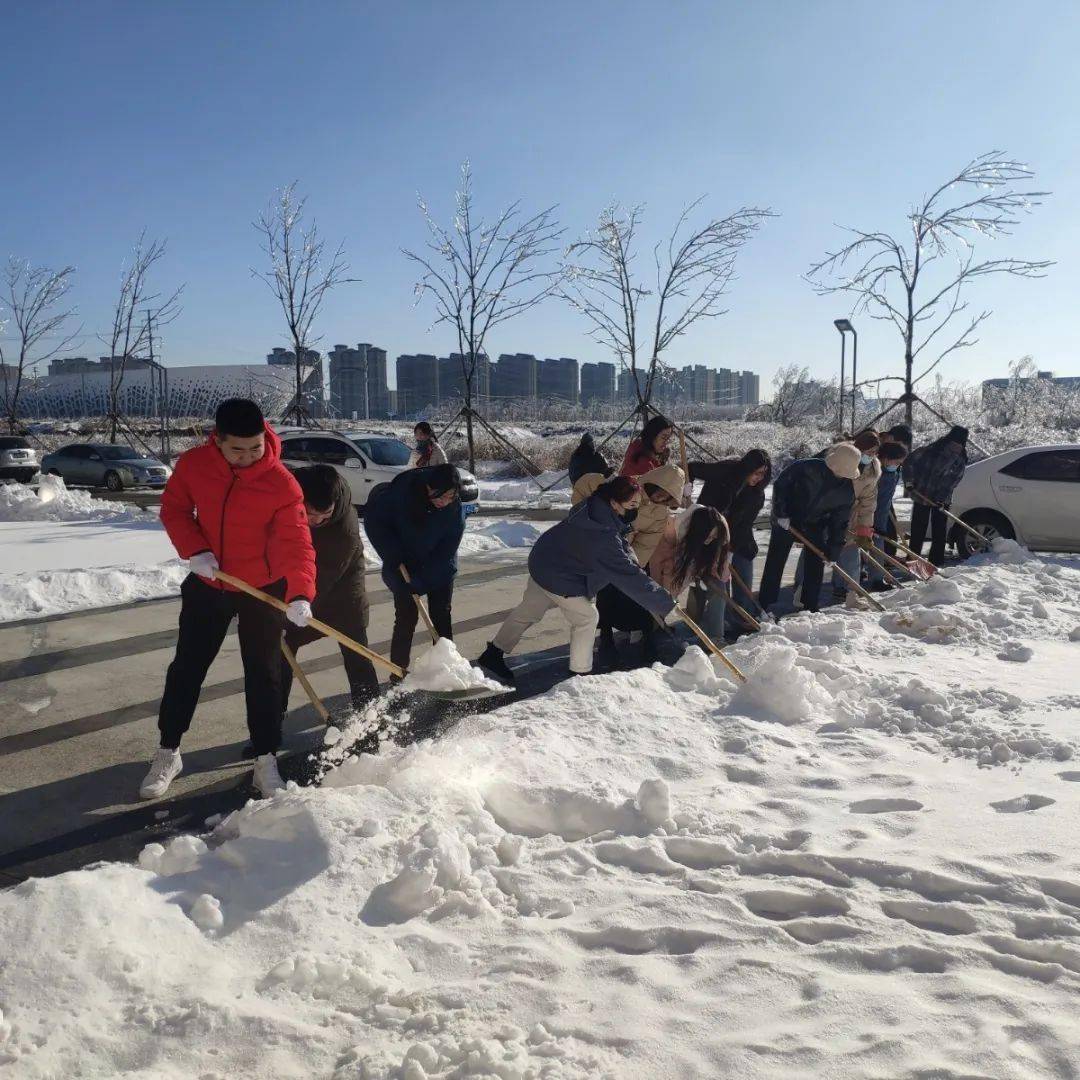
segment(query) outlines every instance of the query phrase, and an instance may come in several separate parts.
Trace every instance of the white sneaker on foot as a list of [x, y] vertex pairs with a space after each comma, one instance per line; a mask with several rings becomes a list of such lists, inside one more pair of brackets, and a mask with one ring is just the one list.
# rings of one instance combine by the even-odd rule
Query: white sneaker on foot
[[140, 787], [140, 797], [144, 799], [155, 799], [161, 797], [168, 789], [174, 779], [182, 770], [182, 759], [179, 751], [165, 748], [158, 748], [151, 762], [150, 767]]
[[254, 787], [265, 797], [271, 797], [277, 792], [285, 790], [286, 785], [279, 773], [275, 755], [271, 753], [262, 755], [256, 758], [253, 779]]

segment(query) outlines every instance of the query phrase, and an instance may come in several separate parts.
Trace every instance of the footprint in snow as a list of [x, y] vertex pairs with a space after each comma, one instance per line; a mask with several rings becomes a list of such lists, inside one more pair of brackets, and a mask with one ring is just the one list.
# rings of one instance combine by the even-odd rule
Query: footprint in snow
[[903, 920], [919, 928], [939, 933], [950, 934], [966, 934], [974, 932], [977, 928], [976, 920], [967, 912], [951, 904], [943, 903], [896, 901], [887, 901], [882, 904], [882, 911], [891, 918]]
[[1080, 771], [1064, 771], [1057, 774], [1062, 780], [1076, 782], [1080, 782]]
[[840, 897], [824, 892], [803, 893], [781, 890], [764, 890], [745, 894], [743, 898], [748, 908], [760, 917], [776, 921], [784, 921], [806, 917], [838, 916], [847, 914], [850, 909], [846, 901]]
[[999, 813], [1017, 813], [1033, 811], [1054, 804], [1056, 800], [1045, 796], [1032, 794], [1030, 795], [1022, 795], [1012, 799], [990, 803], [991, 807]]
[[894, 812], [917, 811], [923, 809], [923, 804], [915, 800], [899, 798], [871, 798], [854, 802], [848, 806], [849, 812], [859, 814], [876, 814]]

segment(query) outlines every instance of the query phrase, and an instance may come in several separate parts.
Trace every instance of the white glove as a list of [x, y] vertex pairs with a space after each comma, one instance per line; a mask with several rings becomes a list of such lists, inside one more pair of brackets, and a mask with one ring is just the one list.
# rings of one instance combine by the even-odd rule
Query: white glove
[[785, 517], [783, 518], [777, 518], [776, 525], [786, 531], [790, 530], [791, 520], [790, 518]]
[[831, 572], [834, 567], [834, 563], [830, 561], [823, 562], [824, 570]]
[[216, 556], [210, 550], [192, 556], [188, 561], [190, 572], [208, 580], [214, 580], [216, 571], [220, 569]]
[[312, 616], [312, 611], [311, 604], [305, 599], [296, 599], [289, 603], [286, 610], [286, 619], [298, 627], [302, 628], [307, 626]]

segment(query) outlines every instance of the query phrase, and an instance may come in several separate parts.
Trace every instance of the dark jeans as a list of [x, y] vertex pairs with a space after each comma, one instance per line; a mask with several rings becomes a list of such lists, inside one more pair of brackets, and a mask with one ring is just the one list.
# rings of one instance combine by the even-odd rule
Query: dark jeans
[[[245, 679], [246, 714], [251, 741], [256, 755], [277, 752], [281, 739], [280, 675], [283, 614], [263, 602], [245, 594], [217, 589], [195, 575], [188, 575], [181, 588], [182, 603], [175, 656], [168, 669], [159, 714], [160, 746], [176, 750], [190, 725], [208, 669], [218, 653], [234, 616], [238, 619], [238, 634]], [[284, 598], [284, 580], [264, 587], [264, 591], [279, 598]]]
[[929, 526], [931, 535], [930, 562], [939, 567], [944, 564], [948, 527], [948, 520], [942, 510], [917, 502], [913, 502], [911, 521], [911, 551], [920, 556]]
[[[396, 589], [393, 593], [395, 612], [395, 618], [392, 636], [390, 658], [394, 663], [403, 668], [407, 668], [410, 662], [412, 641], [419, 617], [415, 594]], [[439, 636], [453, 640], [451, 616], [453, 581], [448, 586], [432, 590], [426, 595], [429, 613]]]
[[[379, 687], [378, 679], [373, 663], [342, 644], [341, 652], [354, 708], [361, 709], [378, 695]], [[334, 618], [324, 620], [363, 646], [368, 644], [363, 610], [358, 608], [348, 611], [337, 606]], [[285, 643], [296, 653], [304, 645], [323, 638], [322, 634], [311, 627], [299, 628], [290, 624], [285, 634]], [[282, 711], [286, 713], [293, 680], [292, 669], [282, 656], [280, 674]]]
[[[758, 602], [761, 608], [766, 610], [777, 601], [785, 565], [795, 539], [789, 531], [773, 526], [759, 591]], [[819, 600], [824, 568], [822, 561], [808, 550], [805, 553], [804, 573], [802, 588], [802, 602], [804, 610], [819, 611]], [[819, 548], [823, 545], [820, 530], [800, 526], [800, 532]]]

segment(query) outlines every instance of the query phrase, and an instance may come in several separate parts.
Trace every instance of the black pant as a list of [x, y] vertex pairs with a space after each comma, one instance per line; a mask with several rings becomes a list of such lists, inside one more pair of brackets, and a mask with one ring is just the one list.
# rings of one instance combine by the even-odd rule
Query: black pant
[[[379, 686], [373, 663], [342, 644], [341, 652], [354, 708], [361, 709], [378, 695]], [[331, 625], [362, 645], [368, 645], [363, 608], [336, 605], [332, 613], [316, 611], [316, 616]], [[285, 644], [296, 653], [303, 645], [324, 638], [320, 632], [311, 627], [299, 628], [289, 624], [285, 634]], [[292, 669], [282, 656], [280, 674], [282, 711], [286, 713], [293, 680]]]
[[[784, 569], [795, 538], [790, 532], [777, 526], [773, 526], [759, 591], [758, 604], [764, 611], [777, 601]], [[802, 603], [804, 609], [813, 612], [819, 611], [819, 600], [824, 568], [822, 560], [807, 549], [803, 572]], [[822, 539], [820, 529], [800, 528], [800, 532], [817, 547], [822, 548]]]
[[916, 555], [921, 555], [921, 550], [929, 527], [931, 534], [930, 560], [936, 567], [944, 564], [948, 527], [948, 520], [941, 510], [916, 501], [912, 506], [911, 529], [911, 549]]
[[[391, 643], [390, 659], [400, 667], [407, 668], [410, 662], [412, 641], [419, 617], [415, 594], [402, 590], [395, 590], [393, 594], [395, 611], [395, 618]], [[427, 592], [427, 602], [429, 613], [439, 636], [453, 640], [451, 613], [453, 586], [452, 580], [447, 586]]]
[[[188, 575], [181, 588], [182, 602], [175, 656], [168, 669], [159, 714], [160, 746], [176, 750], [190, 725], [208, 669], [218, 653], [234, 616], [238, 618], [238, 634], [244, 673], [247, 723], [255, 755], [277, 752], [281, 740], [280, 669], [283, 614], [261, 601], [243, 593], [218, 590], [195, 575]], [[264, 591], [279, 598], [284, 598], [284, 580], [264, 587]]]

